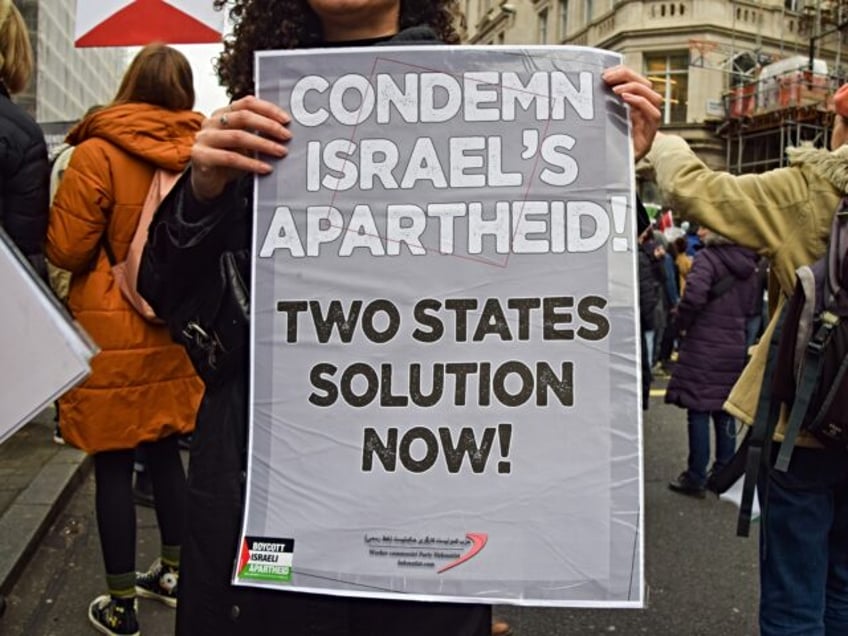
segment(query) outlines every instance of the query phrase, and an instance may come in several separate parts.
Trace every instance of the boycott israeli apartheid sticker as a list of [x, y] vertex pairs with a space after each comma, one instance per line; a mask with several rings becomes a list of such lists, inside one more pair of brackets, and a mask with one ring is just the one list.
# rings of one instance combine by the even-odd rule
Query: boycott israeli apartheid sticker
[[294, 548], [294, 539], [271, 539], [255, 537], [244, 537], [242, 544], [237, 571], [237, 579], [249, 581], [286, 582], [291, 581], [291, 571]]

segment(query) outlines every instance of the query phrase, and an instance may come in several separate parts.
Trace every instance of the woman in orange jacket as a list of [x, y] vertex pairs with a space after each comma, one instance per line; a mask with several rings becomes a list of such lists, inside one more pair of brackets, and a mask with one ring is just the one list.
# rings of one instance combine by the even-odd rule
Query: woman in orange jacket
[[[112, 103], [84, 118], [67, 136], [75, 149], [51, 207], [46, 250], [49, 261], [73, 273], [68, 300], [70, 310], [102, 350], [92, 361], [92, 373], [87, 381], [61, 398], [63, 439], [94, 456], [97, 517], [109, 593], [94, 600], [89, 609], [89, 620], [105, 634], [138, 634], [135, 594], [154, 598], [175, 607], [186, 488], [177, 442], [178, 435], [192, 431], [204, 388], [182, 347], [173, 343], [166, 327], [146, 320], [125, 300], [112, 274], [111, 263], [124, 260], [139, 221], [142, 206], [156, 168], [180, 172], [186, 165], [203, 116], [191, 110], [195, 102], [190, 64], [180, 52], [163, 45], [149, 45], [134, 58]], [[143, 443], [152, 480], [162, 544], [161, 556], [147, 573], [135, 573], [135, 513], [131, 492], [134, 449]]]

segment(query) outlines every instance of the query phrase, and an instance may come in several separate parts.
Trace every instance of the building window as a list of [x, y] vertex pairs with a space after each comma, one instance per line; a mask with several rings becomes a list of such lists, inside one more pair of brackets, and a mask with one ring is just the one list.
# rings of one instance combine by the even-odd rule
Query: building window
[[567, 37], [568, 15], [568, 0], [559, 0], [559, 39], [563, 40]]
[[585, 17], [587, 23], [591, 22], [593, 14], [593, 0], [586, 0], [585, 5]]
[[546, 44], [548, 35], [548, 9], [546, 8], [538, 12], [537, 39], [538, 44]]
[[663, 55], [652, 55], [646, 56], [646, 74], [653, 85], [654, 89], [664, 97], [663, 110], [663, 124], [686, 122], [688, 95], [688, 77], [689, 57], [687, 52]]

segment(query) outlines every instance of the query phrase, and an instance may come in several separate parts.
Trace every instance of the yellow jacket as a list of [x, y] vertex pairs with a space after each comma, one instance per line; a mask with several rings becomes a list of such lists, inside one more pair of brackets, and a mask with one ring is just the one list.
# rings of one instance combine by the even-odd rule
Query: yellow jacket
[[692, 268], [692, 258], [687, 254], [682, 252], [677, 254], [675, 261], [678, 271], [678, 284], [680, 297], [685, 292], [686, 278], [691, 270]]

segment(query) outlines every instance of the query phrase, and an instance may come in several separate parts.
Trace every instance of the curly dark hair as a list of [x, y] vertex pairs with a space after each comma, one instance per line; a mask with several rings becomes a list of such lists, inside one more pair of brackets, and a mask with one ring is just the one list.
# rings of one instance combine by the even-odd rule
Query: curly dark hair
[[[213, 5], [219, 11], [230, 7], [229, 15], [233, 27], [232, 34], [225, 40], [223, 52], [217, 60], [216, 67], [218, 78], [232, 100], [254, 93], [254, 51], [263, 50], [306, 48], [320, 43], [323, 39], [319, 20], [306, 0], [214, 0]], [[460, 43], [460, 37], [457, 27], [463, 24], [458, 0], [401, 0], [399, 29], [423, 25], [430, 26], [442, 42], [449, 44]]]

